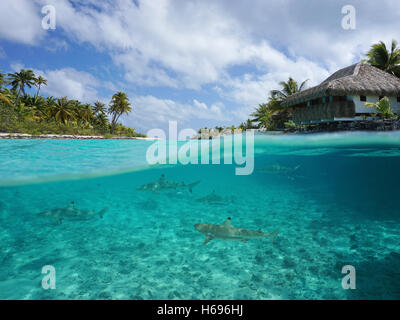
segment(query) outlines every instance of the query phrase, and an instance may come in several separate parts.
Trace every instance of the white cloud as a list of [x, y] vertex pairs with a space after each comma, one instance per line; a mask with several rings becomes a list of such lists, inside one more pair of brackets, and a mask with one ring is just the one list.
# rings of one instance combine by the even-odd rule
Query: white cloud
[[277, 54], [273, 52], [269, 54], [270, 48], [266, 47], [264, 53], [260, 53], [260, 56], [264, 55], [270, 57], [270, 59], [261, 60], [260, 69], [270, 70], [268, 72], [256, 74], [248, 73], [238, 77], [227, 76], [219, 85], [215, 87], [215, 91], [224, 98], [235, 102], [241, 105], [254, 107], [260, 103], [267, 101], [270, 91], [276, 89], [280, 88], [279, 81], [286, 81], [290, 76], [300, 83], [308, 79], [307, 85], [312, 86], [318, 84], [329, 76], [329, 72], [324, 68], [317, 64], [301, 58], [293, 61], [282, 54]]
[[167, 0], [153, 1], [141, 1], [138, 8], [132, 1], [116, 0], [111, 10], [105, 10], [109, 4], [101, 4], [101, 11], [90, 7], [73, 6], [66, 0], [53, 2], [59, 14], [58, 22], [60, 27], [66, 31], [70, 38], [82, 43], [87, 42], [102, 50], [108, 50], [114, 62], [125, 69], [125, 79], [130, 82], [145, 86], [166, 86], [176, 88], [192, 88], [197, 89], [206, 84], [223, 82], [228, 75], [228, 69], [234, 65], [252, 64], [265, 73], [274, 72], [280, 73], [294, 62], [270, 45], [266, 40], [256, 41], [251, 32], [239, 20], [228, 13], [226, 8], [215, 4], [196, 1], [178, 2]]
[[64, 69], [52, 70], [34, 70], [36, 75], [41, 75], [48, 81], [48, 85], [42, 87], [41, 92], [51, 96], [58, 97], [66, 96], [70, 99], [75, 99], [83, 102], [92, 103], [99, 99], [98, 88], [103, 86], [103, 84], [93, 76], [86, 72], [76, 70], [72, 68], [62, 68]]
[[[329, 68], [329, 71], [348, 65], [359, 59], [372, 43], [380, 40], [389, 41], [393, 38], [399, 38], [398, 22], [400, 17], [400, 3], [395, 0], [367, 1], [361, 0], [352, 0], [351, 4], [356, 10], [357, 25], [356, 30], [342, 30], [341, 21], [344, 16], [341, 12], [343, 6], [350, 3], [336, 1], [302, 0], [253, 0], [250, 7], [245, 1], [233, 2], [229, 0], [221, 0], [216, 3], [222, 8], [226, 8], [229, 15], [241, 23], [249, 32], [253, 40], [260, 41], [267, 39], [282, 51], [286, 51], [297, 57], [302, 57], [312, 61], [318, 61]], [[203, 0], [206, 7], [211, 0]]]
[[126, 71], [125, 74], [125, 79], [130, 82], [138, 84], [144, 86], [164, 86], [176, 88], [178, 87], [178, 81], [167, 74], [167, 72], [160, 67], [154, 67], [150, 66], [150, 63], [146, 57], [134, 50], [128, 53], [120, 54], [114, 56], [113, 59], [116, 65], [124, 67]]
[[26, 67], [22, 64], [17, 62], [16, 63], [12, 63], [10, 66], [12, 70], [12, 71], [17, 72], [21, 71], [20, 70], [25, 68]]
[[37, 43], [44, 36], [44, 31], [41, 26], [41, 20], [40, 11], [32, 0], [2, 0], [0, 3], [0, 38], [4, 38], [9, 40], [32, 45]]
[[[359, 59], [372, 42], [382, 39], [387, 41], [399, 35], [397, 20], [400, 16], [400, 5], [394, 0], [384, 0], [376, 3], [354, 0], [353, 4], [357, 11], [357, 31], [346, 31], [341, 28], [341, 3], [312, 0], [303, 1], [253, 0], [251, 6], [244, 2], [227, 0], [179, 1], [166, 0], [152, 1], [140, 1], [138, 6], [131, 0], [98, 1], [62, 0], [50, 0], [20, 1], [2, 0], [0, 6], [3, 16], [0, 23], [0, 34], [7, 38], [32, 43], [42, 35], [39, 11], [42, 5], [53, 4], [57, 11], [57, 28], [62, 28], [70, 38], [80, 43], [89, 43], [101, 50], [107, 50], [117, 64], [126, 70], [126, 80], [145, 86], [162, 86], [196, 88], [208, 83], [217, 83], [225, 78], [228, 68], [235, 65], [252, 64], [267, 73], [272, 71], [262, 65], [266, 64], [278, 72], [286, 65], [286, 61], [318, 61], [328, 71], [332, 72]], [[291, 56], [289, 60], [281, 51]], [[64, 48], [66, 43], [60, 43]]]
[[51, 52], [63, 51], [67, 51], [69, 47], [67, 41], [60, 39], [55, 38], [51, 38], [49, 39], [48, 39], [46, 44], [45, 46], [46, 50], [50, 51]]
[[18, 72], [22, 69], [32, 69], [37, 77], [40, 76], [44, 77], [47, 81], [47, 86], [43, 85], [41, 88], [41, 93], [57, 98], [66, 96], [70, 99], [78, 100], [84, 103], [93, 103], [98, 100], [108, 104], [111, 98], [103, 97], [99, 94], [99, 89], [106, 88], [115, 91], [117, 91], [113, 84], [109, 82], [104, 82], [99, 80], [90, 73], [83, 71], [79, 71], [73, 68], [66, 68], [51, 70], [40, 70], [28, 67], [21, 63], [15, 62], [10, 65], [12, 72]]
[[[372, 10], [364, 10], [366, 4], [357, 0], [354, 4], [357, 10], [358, 26], [357, 31], [344, 31], [341, 27], [341, 4], [316, 1], [268, 1], [254, 0], [251, 6], [242, 2], [220, 1], [140, 1], [139, 6], [129, 0], [120, 0], [101, 2], [90, 1], [88, 6], [81, 1], [74, 1], [74, 6], [67, 0], [53, 1], [58, 14], [58, 26], [66, 31], [70, 38], [80, 43], [89, 43], [99, 49], [108, 51], [115, 64], [124, 68], [126, 81], [143, 86], [160, 86], [199, 89], [208, 84], [214, 84], [219, 88], [218, 92], [223, 98], [248, 106], [264, 101], [269, 91], [277, 87], [277, 83], [291, 76], [299, 81], [309, 78], [311, 84], [316, 84], [338, 69], [361, 59], [361, 53], [366, 51], [372, 42], [381, 39], [387, 40], [399, 32], [394, 19], [378, 19], [385, 14], [398, 15], [399, 5], [390, 0], [383, 1], [379, 4], [369, 4]], [[232, 66], [252, 66], [258, 72], [233, 76], [228, 72]], [[42, 4], [52, 2], [48, 0], [35, 0]], [[277, 45], [279, 49], [273, 47], [271, 43]]]
[[231, 123], [236, 120], [227, 112], [225, 106], [221, 103], [215, 103], [209, 106], [195, 99], [190, 103], [182, 103], [167, 99], [160, 99], [150, 95], [145, 96], [131, 96], [133, 110], [130, 115], [123, 117], [122, 121], [125, 124], [143, 131], [155, 128], [159, 128], [166, 129], [169, 121], [177, 121], [180, 129], [188, 127], [196, 130], [199, 126], [195, 123], [202, 120], [210, 125], [215, 125], [222, 122]]
[[[82, 43], [88, 42], [100, 49], [109, 50], [116, 63], [122, 65], [126, 71], [126, 79], [142, 85], [159, 85], [176, 87], [178, 83], [182, 87], [197, 88], [202, 84], [218, 80], [220, 74], [228, 64], [235, 63], [242, 59], [240, 55], [241, 44], [235, 37], [241, 33], [239, 26], [225, 18], [221, 20], [221, 12], [214, 12], [198, 3], [187, 5], [181, 2], [181, 7], [177, 8], [175, 3], [165, 0], [155, 2], [143, 0], [138, 8], [132, 1], [116, 0], [112, 8], [105, 9], [106, 4], [101, 4], [103, 10], [99, 11], [89, 7], [74, 8], [68, 0], [49, 1], [40, 1], [41, 4], [49, 2], [56, 6], [58, 27], [63, 28], [72, 39]], [[169, 73], [173, 73], [177, 79], [172, 79]], [[184, 11], [182, 15], [178, 14], [180, 10]], [[194, 19], [189, 18], [195, 12]]]

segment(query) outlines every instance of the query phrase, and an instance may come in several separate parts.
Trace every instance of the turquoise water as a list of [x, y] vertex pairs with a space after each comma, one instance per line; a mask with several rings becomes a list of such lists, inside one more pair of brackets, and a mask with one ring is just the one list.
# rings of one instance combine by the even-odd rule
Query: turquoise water
[[[400, 216], [399, 207], [400, 187], [400, 133], [353, 133], [349, 134], [275, 136], [257, 136], [255, 143], [255, 170], [251, 176], [235, 176], [235, 165], [189, 165], [149, 166], [145, 158], [146, 150], [153, 142], [146, 141], [94, 140], [0, 140], [0, 299], [400, 299]], [[193, 226], [198, 223], [220, 224], [230, 217], [234, 226], [254, 230], [261, 228], [264, 232], [280, 231], [273, 244], [268, 238], [237, 242], [214, 240], [203, 246], [204, 238]], [[81, 221], [65, 219], [59, 225], [56, 220], [38, 216], [40, 212], [58, 208], [67, 208], [72, 201], [79, 210], [107, 210], [102, 219], [98, 215]], [[190, 193], [187, 189], [156, 192], [136, 190], [138, 186], [158, 179], [162, 173], [168, 180], [190, 182], [201, 181]], [[341, 285], [343, 265], [353, 265], [356, 270], [356, 290], [344, 290]], [[44, 290], [41, 285], [44, 265], [53, 265], [56, 271], [56, 290]], [[204, 203], [197, 200], [214, 192], [225, 200], [215, 203]], [[301, 166], [293, 172], [272, 172], [264, 169], [277, 164], [291, 168]]]

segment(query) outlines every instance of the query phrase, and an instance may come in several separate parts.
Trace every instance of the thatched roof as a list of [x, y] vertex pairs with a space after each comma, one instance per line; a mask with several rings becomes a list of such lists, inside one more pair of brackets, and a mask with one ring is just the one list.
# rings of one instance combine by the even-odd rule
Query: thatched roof
[[287, 98], [283, 104], [283, 106], [291, 106], [314, 99], [327, 96], [363, 95], [368, 96], [400, 96], [400, 79], [395, 76], [381, 70], [368, 64], [362, 63], [358, 63], [340, 70], [336, 72], [319, 85], [292, 95]]

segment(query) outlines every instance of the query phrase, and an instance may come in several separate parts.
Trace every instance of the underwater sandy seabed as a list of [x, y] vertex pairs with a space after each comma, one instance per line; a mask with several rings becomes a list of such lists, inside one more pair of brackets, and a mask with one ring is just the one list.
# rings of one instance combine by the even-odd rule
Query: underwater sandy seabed
[[[392, 171], [400, 158], [330, 157], [292, 157], [279, 159], [257, 158], [255, 174], [248, 176], [234, 176], [233, 166], [181, 166], [141, 171], [106, 177], [0, 188], [0, 299], [400, 299], [400, 232], [398, 202], [399, 188], [395, 183], [399, 177]], [[251, 240], [246, 243], [215, 240], [203, 246], [204, 236], [194, 229], [194, 224], [201, 222], [219, 224], [227, 218], [231, 217], [233, 226], [254, 230], [261, 228], [264, 232], [280, 231], [273, 244], [269, 239]], [[85, 221], [64, 221], [59, 225], [54, 221], [36, 215], [48, 209], [66, 207], [72, 200], [79, 209], [99, 210], [109, 208], [103, 219], [95, 217]], [[158, 179], [162, 172], [170, 180], [190, 182], [201, 181], [192, 191], [154, 193], [136, 190], [137, 186]], [[292, 166], [302, 164], [297, 175], [259, 173], [256, 168], [276, 161]], [[343, 265], [352, 264], [356, 269], [356, 290], [344, 290], [341, 285]], [[41, 269], [44, 265], [53, 265], [56, 269], [56, 290], [43, 290]], [[195, 200], [214, 191], [219, 195], [233, 198], [223, 204], [205, 204]]]

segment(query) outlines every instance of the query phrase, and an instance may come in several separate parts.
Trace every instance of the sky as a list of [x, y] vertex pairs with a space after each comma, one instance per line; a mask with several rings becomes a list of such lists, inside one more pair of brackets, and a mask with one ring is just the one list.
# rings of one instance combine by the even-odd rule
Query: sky
[[[89, 104], [99, 100], [108, 104], [113, 94], [118, 91], [127, 92], [134, 110], [122, 119], [123, 123], [143, 133], [155, 128], [168, 129], [168, 121], [178, 121], [179, 129], [237, 125], [246, 120], [257, 105], [267, 101], [270, 90], [279, 89], [279, 82], [292, 77], [299, 82], [309, 79], [308, 86], [317, 85], [335, 71], [360, 61], [374, 42], [383, 41], [389, 44], [392, 38], [400, 40], [400, 2], [396, 0], [321, 1], [317, 0], [111, 0], [0, 0], [0, 70], [5, 73], [18, 71], [22, 68], [31, 69], [48, 80], [48, 85], [41, 89], [42, 95], [58, 97], [66, 96]], [[356, 29], [344, 29], [342, 7], [352, 5], [355, 9]], [[41, 24], [46, 15], [41, 9], [48, 4], [55, 8], [55, 29], [44, 29]]]

